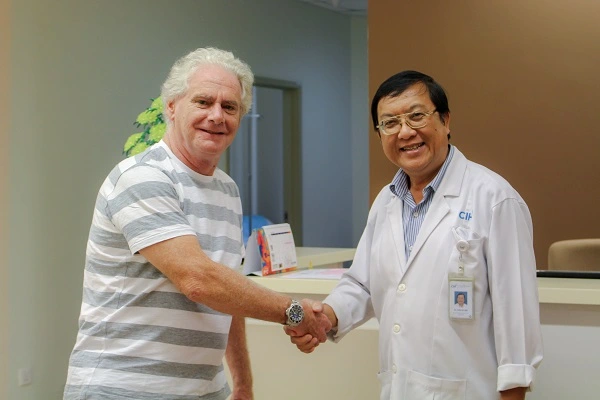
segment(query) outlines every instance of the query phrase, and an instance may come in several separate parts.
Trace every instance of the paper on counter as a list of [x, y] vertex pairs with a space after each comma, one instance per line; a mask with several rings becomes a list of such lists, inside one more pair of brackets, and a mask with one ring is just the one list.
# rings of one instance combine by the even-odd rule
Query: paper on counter
[[277, 278], [304, 279], [334, 279], [339, 280], [342, 276], [348, 269], [346, 268], [323, 268], [319, 269], [311, 269], [299, 270], [280, 274], [276, 275]]

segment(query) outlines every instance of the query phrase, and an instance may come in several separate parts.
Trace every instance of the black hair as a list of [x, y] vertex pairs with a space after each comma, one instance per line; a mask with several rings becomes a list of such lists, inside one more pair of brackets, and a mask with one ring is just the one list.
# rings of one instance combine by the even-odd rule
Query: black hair
[[441, 85], [436, 82], [433, 78], [421, 72], [410, 70], [406, 70], [393, 75], [382, 83], [377, 90], [372, 100], [371, 107], [373, 126], [377, 131], [378, 119], [377, 110], [380, 100], [385, 97], [395, 97], [401, 94], [414, 84], [421, 83], [426, 87], [430, 98], [443, 122], [450, 112], [448, 104], [448, 100], [445, 92]]

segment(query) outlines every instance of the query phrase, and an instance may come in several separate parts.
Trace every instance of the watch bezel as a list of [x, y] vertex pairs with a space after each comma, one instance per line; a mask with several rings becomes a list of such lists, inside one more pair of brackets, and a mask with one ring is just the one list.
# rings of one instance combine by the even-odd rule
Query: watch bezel
[[286, 324], [289, 326], [296, 326], [300, 324], [303, 320], [304, 316], [304, 311], [302, 306], [297, 300], [292, 300], [292, 302], [286, 311], [287, 320]]

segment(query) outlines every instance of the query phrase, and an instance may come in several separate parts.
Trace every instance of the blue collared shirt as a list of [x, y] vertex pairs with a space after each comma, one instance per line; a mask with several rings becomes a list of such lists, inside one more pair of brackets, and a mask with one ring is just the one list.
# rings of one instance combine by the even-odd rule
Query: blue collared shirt
[[432, 202], [436, 190], [438, 189], [453, 156], [455, 147], [449, 144], [449, 152], [446, 159], [438, 173], [435, 177], [423, 190], [423, 200], [417, 205], [409, 189], [409, 177], [401, 168], [396, 174], [389, 187], [393, 194], [400, 198], [403, 202], [403, 223], [404, 231], [405, 253], [407, 261], [427, 212]]

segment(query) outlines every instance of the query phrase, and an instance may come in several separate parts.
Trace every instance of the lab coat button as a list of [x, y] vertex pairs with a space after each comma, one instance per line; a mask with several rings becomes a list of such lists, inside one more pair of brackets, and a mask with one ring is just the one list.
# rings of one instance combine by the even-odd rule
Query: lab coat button
[[397, 367], [394, 363], [392, 366], [392, 372], [395, 374], [397, 371]]
[[400, 325], [396, 324], [393, 327], [394, 334], [395, 333], [399, 333], [400, 329]]
[[406, 285], [403, 283], [401, 283], [398, 287], [398, 293], [404, 293], [406, 290]]
[[466, 252], [469, 248], [470, 247], [468, 242], [464, 240], [459, 240], [456, 247], [461, 252]]

